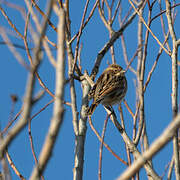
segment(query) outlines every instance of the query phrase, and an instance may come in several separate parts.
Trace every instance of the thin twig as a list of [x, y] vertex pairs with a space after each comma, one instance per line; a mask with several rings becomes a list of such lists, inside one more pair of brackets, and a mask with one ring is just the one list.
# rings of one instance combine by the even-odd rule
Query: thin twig
[[[153, 21], [158, 17], [163, 14], [166, 13], [166, 10], [164, 10], [162, 11], [151, 19], [151, 21]], [[178, 3], [176, 4], [172, 6], [171, 5], [171, 9], [176, 8], [174, 7], [180, 6], [180, 3]]]
[[103, 144], [109, 152], [111, 152], [113, 156], [114, 156], [120, 161], [127, 166], [128, 164], [128, 163], [118, 156], [108, 145], [108, 143], [107, 145], [104, 141], [103, 142], [101, 137], [94, 127], [94, 125], [93, 125], [91, 117], [89, 115], [89, 124], [91, 128], [101, 143], [102, 141], [103, 143]]
[[[35, 0], [32, 0], [32, 2], [35, 7], [44, 18], [47, 18], [47, 14], [46, 16], [44, 13], [39, 7], [36, 3]], [[53, 29], [55, 29], [53, 30], [57, 32], [57, 29], [52, 22], [48, 19], [47, 21], [48, 23], [52, 28]]]
[[134, 114], [131, 109], [127, 103], [128, 102], [124, 99], [123, 101], [126, 107], [130, 114], [131, 114], [131, 115], [133, 119], [135, 115]]
[[[157, 55], [156, 59], [151, 69], [148, 74], [148, 76], [143, 89], [144, 91], [145, 92], [148, 85], [151, 79], [153, 73], [156, 67], [160, 57], [163, 51], [163, 50], [160, 46], [159, 51]], [[166, 44], [166, 40], [167, 42], [169, 35], [169, 31], [166, 36], [165, 41], [164, 40], [163, 45]]]
[[103, 128], [101, 138], [102, 140], [100, 145], [99, 156], [99, 162], [98, 175], [98, 179], [101, 180], [102, 178], [102, 159], [103, 145], [104, 140], [105, 136], [105, 133], [108, 121], [109, 116], [107, 115], [106, 119], [105, 119]]
[[[135, 58], [130, 59], [133, 60], [129, 62], [128, 59], [126, 46], [124, 36], [122, 33], [121, 37], [121, 41], [123, 52], [124, 59], [127, 66], [127, 70], [128, 69], [136, 75], [136, 71], [134, 69], [131, 65], [131, 64], [134, 59]], [[136, 50], [136, 56], [137, 54], [138, 50], [137, 52]]]
[[20, 115], [22, 112], [22, 107], [20, 110], [16, 115], [8, 124], [3, 130], [1, 133], [3, 134], [7, 133], [6, 132], [17, 119]]
[[[111, 38], [104, 46], [99, 52], [95, 60], [95, 64], [92, 70], [91, 75], [90, 75], [93, 80], [94, 80], [96, 75], [98, 72], [99, 66], [101, 62], [102, 59], [106, 53], [114, 43], [122, 34], [124, 31], [128, 26], [132, 22], [136, 15], [136, 12], [134, 12], [129, 18], [127, 22], [116, 32], [115, 31]], [[139, 6], [139, 8], [141, 7], [143, 3], [142, 2]]]
[[[82, 31], [88, 23], [89, 21], [92, 17], [97, 6], [97, 4], [99, 0], [96, 0], [96, 1], [88, 17], [84, 23], [82, 27]], [[75, 40], [79, 33], [79, 30], [71, 39], [69, 42], [70, 44]]]
[[10, 18], [8, 16], [0, 4], [0, 10], [5, 18], [7, 19], [7, 21], [9, 24], [22, 39], [23, 37], [23, 36], [12, 22]]
[[[28, 131], [30, 143], [32, 152], [35, 162], [36, 165], [38, 165], [38, 160], [36, 155], [35, 152], [34, 146], [33, 139], [31, 131], [31, 123], [32, 119], [33, 119], [43, 111], [53, 102], [54, 102], [54, 99], [50, 101], [42, 108], [29, 119], [28, 126]], [[42, 176], [41, 174], [41, 179], [44, 180], [43, 174]]]
[[171, 180], [173, 170], [174, 164], [174, 155], [171, 160], [171, 162], [169, 166], [169, 172], [168, 170], [167, 180]]
[[[123, 111], [121, 105], [121, 103], [118, 108], [118, 109], [120, 113], [121, 124], [123, 129], [125, 129], [125, 125], [124, 120]], [[125, 144], [126, 151], [128, 162], [128, 166], [132, 165], [131, 164], [131, 160], [130, 151], [127, 145]]]
[[87, 11], [88, 6], [89, 4], [89, 0], [87, 0], [86, 3], [86, 5], [85, 5], [83, 14], [80, 27], [79, 30], [78, 36], [77, 37], [77, 41], [75, 49], [74, 61], [72, 67], [72, 72], [74, 72], [75, 64], [76, 64], [78, 55], [79, 49], [80, 38], [82, 34], [83, 26], [85, 18]]
[[136, 12], [139, 16], [141, 20], [148, 30], [152, 35], [157, 42], [169, 56], [170, 54], [170, 52], [166, 49], [155, 35], [151, 30], [147, 24], [146, 23], [142, 16], [139, 14], [139, 12], [134, 5], [131, 0], [129, 0], [130, 3]]
[[13, 161], [12, 160], [10, 156], [10, 155], [6, 149], [5, 155], [6, 153], [6, 157], [11, 167], [14, 171], [17, 176], [22, 180], [25, 180], [24, 176], [23, 176], [17, 168]]
[[30, 69], [29, 65], [27, 65], [26, 61], [24, 59], [20, 54], [15, 48], [11, 42], [11, 41], [8, 36], [7, 37], [6, 31], [5, 29], [1, 27], [0, 29], [0, 33], [3, 39], [6, 43], [6, 45], [7, 45], [9, 49], [13, 54], [16, 58], [19, 63], [29, 71]]
[[[160, 15], [161, 25], [164, 37], [166, 38], [166, 33], [165, 26], [162, 14]], [[169, 52], [171, 51], [170, 48], [168, 41], [166, 42], [166, 46]], [[162, 12], [162, 9], [161, 0], [158, 1], [159, 3], [160, 12]]]

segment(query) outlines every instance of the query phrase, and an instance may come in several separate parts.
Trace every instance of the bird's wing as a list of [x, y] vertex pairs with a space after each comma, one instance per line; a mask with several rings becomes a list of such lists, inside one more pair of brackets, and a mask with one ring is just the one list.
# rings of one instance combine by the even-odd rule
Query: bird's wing
[[95, 102], [99, 102], [104, 99], [104, 96], [114, 96], [118, 89], [118, 91], [118, 93], [122, 93], [120, 92], [119, 91], [122, 91], [120, 90], [124, 88], [122, 87], [123, 88], [120, 87], [124, 85], [122, 84], [124, 83], [120, 83], [120, 80], [116, 77], [112, 78], [112, 76], [108, 73], [104, 73], [106, 74], [102, 74], [97, 81], [97, 84], [95, 92], [96, 96], [95, 98]]

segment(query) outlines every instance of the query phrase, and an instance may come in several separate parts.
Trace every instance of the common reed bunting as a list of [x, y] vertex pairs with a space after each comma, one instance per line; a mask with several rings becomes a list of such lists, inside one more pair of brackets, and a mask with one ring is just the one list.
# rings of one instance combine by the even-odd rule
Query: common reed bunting
[[89, 100], [93, 98], [93, 102], [88, 110], [88, 115], [92, 115], [97, 106], [101, 103], [102, 104], [105, 106], [112, 106], [112, 105], [120, 103], [125, 96], [127, 91], [127, 81], [125, 76], [125, 72], [122, 68], [122, 67], [116, 64], [112, 64], [108, 66], [97, 80], [95, 84], [90, 91], [88, 95]]

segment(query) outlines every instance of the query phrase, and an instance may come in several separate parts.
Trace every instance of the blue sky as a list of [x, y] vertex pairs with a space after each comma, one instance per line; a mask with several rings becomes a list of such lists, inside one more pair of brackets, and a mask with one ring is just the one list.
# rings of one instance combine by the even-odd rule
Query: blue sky
[[[145, 94], [145, 116], [148, 136], [150, 145], [155, 140], [172, 120], [171, 99], [171, 59], [164, 51], [159, 60]], [[14, 115], [20, 110], [23, 100], [27, 76], [27, 72], [17, 61], [6, 45], [1, 44], [0, 48], [1, 58], [0, 75], [1, 79], [0, 128], [3, 129], [8, 124], [11, 108], [11, 102], [10, 95], [15, 94], [20, 98], [15, 107]], [[74, 151], [74, 147], [75, 137], [73, 131], [71, 107], [65, 106], [65, 113], [64, 122], [60, 132], [52, 155], [44, 174], [46, 179], [72, 179], [73, 175]], [[96, 9], [93, 17], [84, 30], [81, 38], [81, 42], [83, 46], [81, 56], [83, 72], [86, 68], [90, 74], [98, 53], [109, 39], [109, 35], [107, 30], [100, 19], [97, 9]], [[32, 171], [34, 164], [28, 133], [28, 128], [26, 127], [11, 144], [9, 148], [9, 152], [15, 164], [22, 174], [28, 179]], [[84, 166], [84, 180], [98, 179], [98, 171], [99, 151], [100, 143], [87, 123], [87, 131], [85, 147]], [[52, 104], [45, 110], [32, 120], [32, 132], [36, 154], [38, 155], [42, 147], [51, 120], [53, 104]], [[104, 148], [103, 153], [103, 159], [102, 180], [114, 179], [127, 168]], [[110, 120], [109, 120], [105, 138], [105, 142], [121, 157], [126, 160], [125, 145], [121, 136]], [[85, 1], [76, 0], [70, 2], [70, 12], [72, 36], [77, 32], [80, 26]], [[164, 173], [165, 168], [170, 161], [172, 156], [172, 143], [170, 142], [166, 147], [153, 158], [154, 168], [160, 176]], [[48, 60], [45, 53], [39, 72], [40, 76], [50, 90], [54, 93], [55, 81], [55, 73], [54, 69]], [[137, 48], [137, 16], [134, 22], [127, 28], [124, 34], [126, 42], [129, 60], [133, 56]], [[150, 34], [146, 64], [145, 81], [159, 51], [159, 46]], [[132, 72], [128, 70], [126, 75], [128, 82], [128, 91], [125, 99], [135, 113], [136, 91], [134, 84], [134, 79], [136, 78]], [[24, 22], [19, 12], [7, 6], [1, 0], [2, 6], [21, 32], [23, 32]], [[95, 126], [99, 133], [102, 131], [103, 124], [106, 117], [106, 113], [102, 105], [98, 105], [92, 118]], [[23, 42], [10, 27], [1, 13], [0, 18], [0, 27], [6, 28], [13, 42], [23, 46]], [[115, 43], [115, 56], [118, 64], [126, 69], [120, 38]], [[129, 114], [123, 103], [122, 104], [127, 134], [132, 138], [133, 126], [133, 119]], [[151, 29], [162, 43], [164, 39], [161, 28], [160, 17], [152, 22]], [[38, 111], [52, 99], [49, 95], [45, 93], [45, 96], [37, 103], [33, 109], [32, 115]], [[76, 81], [75, 85], [77, 93], [77, 103], [78, 111], [80, 111], [82, 93], [80, 83]], [[111, 62], [110, 51], [104, 56], [97, 78], [100, 74], [107, 66], [107, 62]], [[178, 39], [180, 35], [179, 29], [180, 23], [179, 6], [175, 8], [177, 13], [175, 24], [175, 30]], [[47, 34], [50, 39], [56, 42], [56, 33], [48, 26]], [[123, 5], [122, 13], [123, 17], [128, 11], [129, 4], [126, 1], [122, 1]], [[65, 89], [65, 100], [70, 102], [70, 92], [68, 83]], [[24, 1], [15, 0], [12, 2], [26, 9]], [[17, 49], [19, 53], [23, 56], [28, 64], [28, 59], [25, 51], [21, 49]], [[152, 13], [155, 17], [159, 12], [159, 8], [156, 4]], [[57, 26], [57, 17], [53, 14], [51, 18], [52, 22]], [[45, 6], [44, 1], [39, 0], [38, 4], [43, 10]], [[140, 174], [142, 178], [146, 177], [145, 169], [141, 169]], [[92, 8], [95, 1], [94, 0], [89, 3], [88, 14]], [[11, 169], [12, 180], [19, 179]], [[119, 29], [118, 19], [113, 27], [116, 31]], [[148, 8], [146, 4], [144, 15], [147, 21]], [[136, 70], [137, 62], [137, 58], [133, 61], [132, 65]], [[36, 86], [36, 92], [42, 89], [37, 81]], [[117, 107], [115, 105], [115, 111], [120, 122], [120, 119]], [[165, 21], [167, 30], [167, 21], [164, 13], [163, 17]], [[56, 56], [55, 48], [52, 55]], [[39, 20], [43, 18], [38, 14]], [[4, 41], [0, 36], [0, 42]], [[147, 28], [144, 27], [144, 34]], [[29, 46], [33, 47], [32, 42]], [[75, 47], [75, 43], [73, 43], [73, 48]]]

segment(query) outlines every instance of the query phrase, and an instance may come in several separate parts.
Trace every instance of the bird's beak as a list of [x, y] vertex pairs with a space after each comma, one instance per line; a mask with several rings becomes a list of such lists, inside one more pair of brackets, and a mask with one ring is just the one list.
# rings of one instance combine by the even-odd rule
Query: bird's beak
[[122, 74], [126, 74], [124, 73], [127, 71], [123, 70], [121, 72]]
[[124, 70], [122, 70], [116, 74], [117, 76], [121, 75], [125, 75], [123, 74], [127, 71]]

